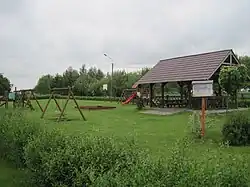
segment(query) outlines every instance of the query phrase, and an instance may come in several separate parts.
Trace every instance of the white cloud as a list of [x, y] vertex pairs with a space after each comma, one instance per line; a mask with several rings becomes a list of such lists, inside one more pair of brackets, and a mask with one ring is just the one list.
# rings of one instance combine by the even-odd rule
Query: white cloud
[[182, 0], [160, 0], [156, 1], [146, 0], [129, 0], [125, 1], [109, 0], [45, 0], [41, 1], [25, 0], [0, 0], [0, 71], [5, 73], [18, 88], [24, 88], [33, 87], [41, 74], [62, 72], [70, 65], [77, 69], [83, 64], [98, 66], [105, 71], [110, 71], [110, 60], [104, 57], [102, 53], [108, 53], [114, 60], [116, 68], [124, 68], [130, 70], [146, 66], [153, 66], [159, 59], [220, 49], [231, 48], [238, 54], [249, 54], [250, 49], [249, 45], [250, 39], [247, 35], [250, 31], [249, 21], [250, 13], [248, 9], [250, 5], [250, 1], [246, 0], [237, 1], [229, 0], [216, 1], [216, 0], [205, 1], [195, 0], [186, 1]]

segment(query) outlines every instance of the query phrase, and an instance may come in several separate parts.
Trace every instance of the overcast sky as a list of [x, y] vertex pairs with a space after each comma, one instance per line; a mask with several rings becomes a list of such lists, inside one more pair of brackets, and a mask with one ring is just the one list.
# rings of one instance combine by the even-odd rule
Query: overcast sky
[[244, 0], [145, 0], [29, 0], [0, 0], [0, 71], [10, 78], [12, 83], [20, 89], [33, 87], [41, 75], [48, 74], [62, 73], [69, 66], [79, 69], [83, 63], [89, 66], [96, 66], [106, 71], [110, 71], [110, 60], [104, 57], [103, 53], [109, 54], [114, 60], [115, 68], [127, 68], [128, 71], [146, 66], [153, 66], [161, 59], [178, 56], [223, 49], [233, 49], [238, 55], [250, 55], [250, 0]]

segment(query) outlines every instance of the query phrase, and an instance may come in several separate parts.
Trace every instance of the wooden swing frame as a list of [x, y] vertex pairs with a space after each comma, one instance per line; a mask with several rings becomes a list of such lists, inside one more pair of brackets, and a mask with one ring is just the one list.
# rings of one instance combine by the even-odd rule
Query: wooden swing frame
[[[9, 92], [5, 91], [4, 96], [0, 97], [0, 107], [5, 106], [6, 110], [8, 107], [8, 93]], [[3, 102], [2, 103], [2, 101], [3, 101]]]
[[[52, 88], [51, 90], [50, 97], [42, 113], [41, 118], [43, 118], [46, 112], [51, 100], [53, 99], [54, 100], [57, 107], [60, 112], [60, 114], [58, 118], [57, 117], [57, 122], [61, 121], [63, 116], [64, 116], [65, 111], [67, 106], [70, 99], [74, 99], [73, 100], [83, 120], [86, 121], [86, 119], [81, 110], [75, 98], [71, 87], [66, 87], [68, 88]], [[67, 91], [68, 95], [67, 99], [63, 107], [64, 108], [61, 108], [55, 96], [56, 92], [58, 92], [59, 91]]]
[[[36, 102], [38, 106], [41, 111], [42, 112], [43, 112], [43, 108], [41, 106], [34, 93], [34, 91], [36, 90], [32, 89], [16, 90], [16, 87], [14, 92], [15, 94], [15, 100], [13, 104], [14, 104], [14, 108], [18, 107], [16, 106], [20, 107], [20, 104], [23, 108], [27, 106], [32, 110], [35, 110], [31, 102], [31, 96], [33, 96], [33, 97]], [[21, 94], [21, 95], [18, 99], [17, 97], [17, 93], [20, 92]], [[27, 92], [30, 92], [30, 94], [27, 98], [25, 97]]]

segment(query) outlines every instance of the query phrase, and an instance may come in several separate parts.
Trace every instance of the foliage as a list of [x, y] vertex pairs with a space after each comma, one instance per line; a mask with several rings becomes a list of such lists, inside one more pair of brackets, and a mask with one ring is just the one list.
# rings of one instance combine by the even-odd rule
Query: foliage
[[37, 92], [41, 94], [48, 94], [49, 92], [49, 90], [52, 86], [52, 81], [54, 85], [58, 84], [54, 81], [53, 80], [53, 76], [49, 75], [44, 75], [40, 78], [39, 78], [38, 82], [35, 88], [36, 92]]
[[234, 96], [237, 92], [239, 88], [243, 87], [247, 80], [247, 70], [245, 65], [241, 65], [237, 66], [225, 66], [221, 69], [219, 77], [219, 83], [222, 87], [229, 95]]
[[247, 68], [248, 77], [250, 77], [250, 56], [240, 56], [239, 59], [240, 63], [245, 65]]
[[[85, 100], [100, 101], [119, 101], [120, 99], [120, 97], [115, 97], [109, 98], [111, 97], [97, 96], [75, 96], [75, 99], [80, 100]], [[50, 95], [36, 95], [36, 98], [40, 100], [42, 100], [49, 99]], [[55, 94], [55, 98], [60, 99], [67, 99], [68, 96], [63, 95]], [[31, 99], [33, 99], [32, 96]]]
[[200, 116], [199, 112], [195, 111], [189, 116], [188, 124], [191, 134], [193, 138], [201, 138], [201, 131]]
[[[33, 122], [27, 121], [22, 114], [10, 111], [1, 115], [0, 122], [0, 129], [8, 130], [10, 132], [2, 131], [0, 133], [1, 143], [0, 152], [6, 155], [14, 153], [16, 148], [18, 151], [18, 157], [22, 158], [20, 160], [30, 173], [27, 177], [32, 177], [34, 185], [41, 186], [105, 186], [212, 186], [247, 186], [248, 178], [248, 173], [241, 157], [232, 157], [232, 155], [218, 157], [214, 154], [209, 154], [210, 156], [203, 156], [203, 160], [194, 160], [188, 155], [192, 149], [192, 141], [187, 138], [178, 142], [172, 150], [171, 156], [166, 163], [162, 161], [155, 162], [146, 154], [141, 151], [136, 145], [134, 141], [123, 141], [123, 143], [115, 143], [115, 139], [95, 136], [83, 136], [67, 135], [64, 131], [43, 129], [38, 124], [35, 129]], [[17, 125], [11, 125], [17, 123], [17, 120], [21, 120], [17, 131]], [[18, 159], [11, 160], [15, 163]]]
[[11, 161], [19, 166], [23, 166], [24, 161], [23, 148], [28, 142], [31, 137], [35, 134], [39, 132], [39, 128], [38, 125], [31, 122], [27, 122], [24, 118], [22, 112], [19, 111], [15, 112], [9, 111], [5, 111], [1, 113], [0, 119], [1, 121], [0, 127], [1, 125], [0, 132], [0, 155], [6, 159]]
[[72, 87], [77, 79], [78, 79], [79, 75], [78, 71], [76, 70], [71, 67], [70, 67], [68, 68], [67, 68], [65, 72], [63, 74], [64, 81], [65, 87], [69, 87], [68, 86]]
[[246, 66], [244, 65], [240, 65], [236, 66], [224, 66], [221, 70], [219, 76], [219, 83], [223, 89], [225, 91], [230, 95], [235, 102], [237, 107], [238, 104], [237, 101], [237, 93], [239, 89], [246, 86], [247, 79], [248, 79]]
[[[88, 70], [84, 64], [78, 71], [71, 67], [67, 68], [65, 72], [61, 75], [57, 73], [55, 76], [49, 75], [45, 75], [40, 78], [37, 83], [36, 88], [37, 93], [44, 94], [49, 94], [49, 88], [54, 87], [60, 88], [70, 86], [74, 87], [73, 91], [75, 95], [82, 96], [103, 96], [111, 93], [111, 77], [108, 72], [106, 76], [102, 71], [102, 70], [95, 67], [90, 67]], [[131, 88], [134, 83], [142, 76], [149, 71], [149, 68], [143, 68], [142, 70], [126, 73], [123, 69], [122, 71], [118, 70], [113, 72], [112, 90], [113, 96], [121, 97], [120, 96], [124, 88]], [[108, 88], [107, 92], [103, 90], [103, 84], [107, 84]]]
[[3, 96], [6, 90], [7, 91], [9, 92], [11, 90], [11, 86], [10, 81], [7, 77], [4, 77], [1, 73], [0, 76], [0, 96]]
[[248, 113], [246, 112], [237, 112], [228, 116], [226, 121], [223, 126], [222, 132], [224, 140], [225, 141], [229, 143], [231, 145], [246, 145], [250, 143], [250, 118]]

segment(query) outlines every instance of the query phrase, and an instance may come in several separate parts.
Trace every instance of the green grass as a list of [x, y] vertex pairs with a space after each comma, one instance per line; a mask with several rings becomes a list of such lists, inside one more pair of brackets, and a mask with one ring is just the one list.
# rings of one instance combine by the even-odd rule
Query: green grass
[[[190, 113], [185, 113], [168, 116], [161, 116], [142, 114], [137, 111], [135, 105], [127, 105], [123, 106], [115, 102], [89, 101], [82, 101], [78, 101], [79, 105], [97, 105], [116, 106], [116, 109], [94, 111], [82, 110], [88, 121], [83, 121], [78, 111], [74, 108], [73, 101], [70, 101], [66, 112], [66, 116], [73, 121], [56, 122], [50, 118], [58, 116], [58, 112], [54, 103], [52, 102], [43, 120], [40, 119], [41, 113], [38, 109], [33, 112], [27, 112], [27, 114], [31, 119], [41, 121], [50, 128], [59, 128], [65, 130], [66, 133], [77, 133], [82, 135], [89, 134], [101, 136], [112, 136], [118, 140], [116, 141], [121, 141], [125, 138], [130, 139], [134, 139], [143, 149], [148, 150], [153, 157], [161, 157], [165, 158], [170, 154], [169, 150], [177, 140], [184, 137], [189, 129], [187, 124], [189, 119]], [[196, 157], [202, 156], [202, 153], [208, 149], [213, 150], [211, 154], [215, 154], [221, 142], [221, 129], [225, 116], [223, 115], [213, 115], [211, 116], [207, 116], [207, 121], [212, 121], [207, 128], [205, 142], [198, 141], [196, 144], [192, 145], [194, 148], [192, 154]], [[235, 154], [246, 155], [250, 153], [249, 148], [229, 147], [231, 148], [223, 149], [223, 153], [227, 154], [230, 152]], [[41, 103], [43, 108], [47, 102], [43, 100]], [[65, 101], [59, 99], [59, 103], [63, 105]]]
[[[73, 101], [70, 101], [66, 111], [66, 116], [72, 121], [55, 122], [57, 121], [50, 119], [58, 116], [58, 111], [53, 101], [45, 114], [44, 119], [40, 119], [41, 112], [34, 102], [32, 101], [36, 109], [35, 111], [26, 110], [27, 117], [40, 123], [42, 123], [49, 128], [59, 128], [70, 134], [78, 134], [82, 136], [89, 134], [100, 136], [111, 136], [117, 139], [117, 141], [122, 141], [125, 139], [134, 139], [141, 148], [148, 152], [154, 158], [158, 158], [160, 157], [164, 159], [168, 157], [171, 149], [176, 141], [186, 136], [188, 129], [189, 131], [187, 124], [190, 117], [190, 113], [184, 113], [167, 116], [161, 116], [142, 114], [137, 111], [135, 105], [127, 105], [123, 106], [115, 102], [89, 101], [78, 100], [79, 105], [97, 105], [116, 106], [116, 109], [94, 111], [82, 110], [82, 111], [88, 121], [83, 121], [78, 111], [74, 108]], [[205, 158], [209, 154], [226, 155], [230, 153], [236, 155], [243, 155], [248, 156], [250, 153], [249, 147], [232, 147], [219, 149], [221, 141], [221, 128], [225, 119], [225, 115], [212, 115], [207, 117], [207, 121], [212, 121], [206, 129], [206, 136], [204, 141], [198, 141], [192, 145], [192, 148], [190, 153], [193, 157], [198, 159], [202, 157]], [[8, 173], [15, 172], [20, 172], [11, 169], [4, 172], [6, 168], [0, 168], [6, 175], [5, 182], [10, 182], [11, 178], [8, 178]], [[46, 100], [40, 100], [42, 107], [46, 105]], [[65, 101], [59, 100], [60, 105], [63, 105]], [[250, 163], [250, 156], [248, 160]], [[0, 186], [2, 186], [0, 180]]]
[[2, 160], [0, 160], [0, 186], [3, 187], [17, 187], [22, 186], [24, 187], [25, 176], [25, 172], [21, 170], [17, 169], [13, 166], [6, 162]]

